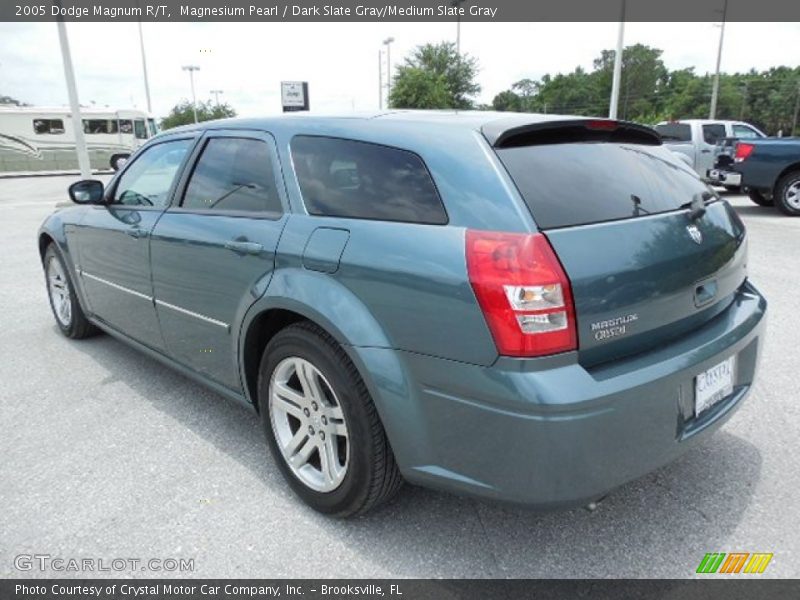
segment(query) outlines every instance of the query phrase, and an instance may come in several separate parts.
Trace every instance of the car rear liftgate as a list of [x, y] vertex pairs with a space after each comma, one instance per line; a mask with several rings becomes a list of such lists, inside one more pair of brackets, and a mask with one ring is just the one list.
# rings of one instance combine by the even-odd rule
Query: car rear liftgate
[[704, 183], [665, 148], [652, 130], [631, 124], [587, 119], [544, 123], [507, 132], [494, 139], [495, 150], [506, 167], [539, 226], [549, 240], [570, 279], [577, 320], [579, 359], [586, 367], [647, 350], [692, 331], [727, 308], [746, 276], [746, 244], [743, 224], [728, 204], [713, 197]]

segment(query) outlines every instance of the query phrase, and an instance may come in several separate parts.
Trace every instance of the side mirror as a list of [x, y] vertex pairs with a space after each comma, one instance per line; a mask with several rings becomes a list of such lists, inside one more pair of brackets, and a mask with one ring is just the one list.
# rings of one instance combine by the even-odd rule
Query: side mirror
[[74, 203], [81, 204], [97, 204], [102, 203], [104, 194], [104, 184], [98, 180], [81, 180], [71, 185], [68, 189], [69, 196]]

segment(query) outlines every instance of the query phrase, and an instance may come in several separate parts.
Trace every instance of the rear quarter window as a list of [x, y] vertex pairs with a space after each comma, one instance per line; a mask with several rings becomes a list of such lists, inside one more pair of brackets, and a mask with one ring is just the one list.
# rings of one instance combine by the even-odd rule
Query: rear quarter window
[[446, 212], [430, 174], [420, 156], [408, 151], [377, 144], [338, 138], [311, 136], [295, 136], [291, 143], [292, 161], [306, 208], [310, 214], [351, 218], [431, 224], [446, 224], [448, 220]]

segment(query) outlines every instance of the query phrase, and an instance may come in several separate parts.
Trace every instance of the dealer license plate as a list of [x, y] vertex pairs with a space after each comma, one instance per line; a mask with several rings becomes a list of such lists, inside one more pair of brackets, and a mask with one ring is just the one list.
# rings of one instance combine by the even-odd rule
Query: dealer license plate
[[732, 393], [733, 389], [735, 362], [735, 355], [731, 357], [698, 375], [695, 380], [695, 416], [699, 416], [715, 404]]

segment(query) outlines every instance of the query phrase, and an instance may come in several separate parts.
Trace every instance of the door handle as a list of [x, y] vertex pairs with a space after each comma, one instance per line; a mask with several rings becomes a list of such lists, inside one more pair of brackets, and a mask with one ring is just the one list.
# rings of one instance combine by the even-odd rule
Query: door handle
[[231, 240], [224, 243], [224, 247], [238, 254], [246, 254], [257, 255], [264, 251], [263, 245], [255, 242]]
[[126, 230], [127, 235], [136, 238], [142, 238], [148, 235], [147, 231], [139, 228], [131, 228]]
[[709, 153], [712, 151], [709, 149], [704, 149], [700, 151], [703, 153]]

